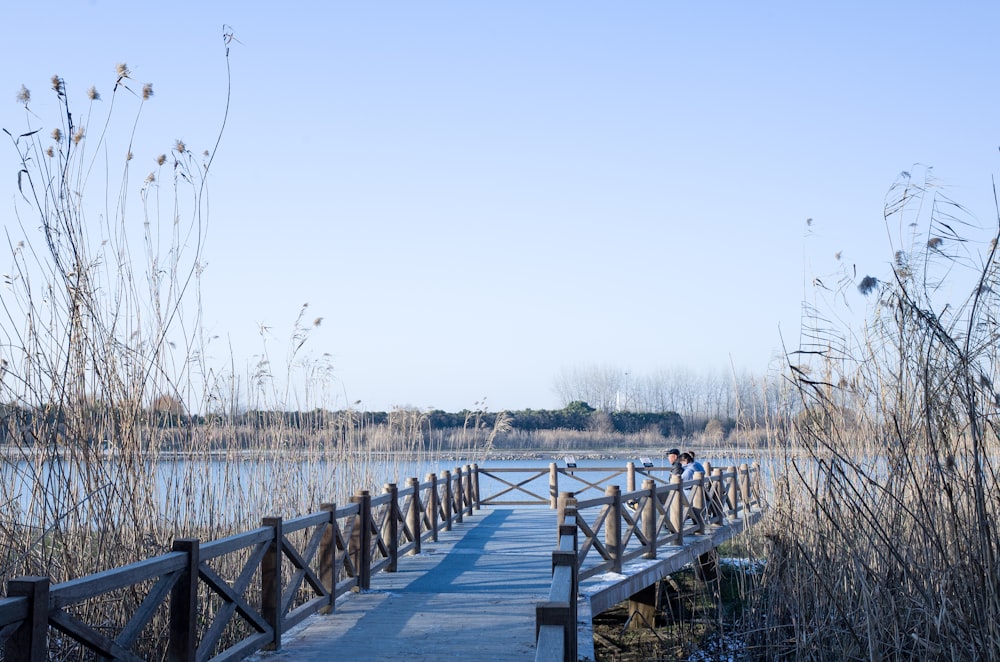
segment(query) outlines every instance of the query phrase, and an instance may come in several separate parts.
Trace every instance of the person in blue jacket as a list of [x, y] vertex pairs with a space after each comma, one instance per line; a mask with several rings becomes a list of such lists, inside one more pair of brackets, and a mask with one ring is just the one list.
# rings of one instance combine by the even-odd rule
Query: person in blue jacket
[[682, 468], [681, 476], [683, 481], [693, 480], [695, 473], [699, 472], [703, 474], [705, 473], [704, 467], [699, 462], [695, 461], [693, 454], [689, 452], [684, 452], [678, 456], [678, 461]]

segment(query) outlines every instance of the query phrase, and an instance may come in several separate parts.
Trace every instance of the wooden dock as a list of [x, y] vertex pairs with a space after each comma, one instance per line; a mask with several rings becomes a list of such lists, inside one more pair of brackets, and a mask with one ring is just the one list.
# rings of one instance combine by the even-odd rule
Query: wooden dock
[[313, 617], [297, 631], [288, 633], [279, 651], [256, 654], [254, 661], [293, 660], [307, 662], [332, 659], [425, 661], [451, 659], [494, 661], [535, 659], [535, 604], [547, 597], [552, 577], [552, 556], [556, 532], [556, 512], [547, 508], [530, 508], [481, 510], [453, 529], [440, 535], [438, 542], [425, 543], [421, 554], [399, 558], [396, 572], [373, 575], [370, 590], [341, 597], [332, 614]]

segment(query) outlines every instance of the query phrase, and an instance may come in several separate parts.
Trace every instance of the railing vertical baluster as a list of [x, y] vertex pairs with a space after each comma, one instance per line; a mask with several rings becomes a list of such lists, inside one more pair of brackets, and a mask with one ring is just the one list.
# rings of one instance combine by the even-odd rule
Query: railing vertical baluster
[[362, 590], [370, 590], [371, 568], [371, 496], [369, 490], [363, 490], [351, 497], [351, 503], [359, 503], [359, 510], [352, 533], [349, 550], [353, 564], [357, 573], [357, 589]]
[[745, 510], [751, 502], [750, 479], [749, 467], [746, 463], [739, 465], [739, 484], [741, 501]]
[[195, 538], [180, 538], [173, 541], [172, 551], [186, 553], [186, 565], [171, 590], [169, 605], [169, 630], [167, 659], [171, 662], [181, 662], [195, 659], [197, 650], [198, 580], [199, 576], [200, 554], [199, 540]]
[[725, 520], [725, 507], [723, 487], [724, 487], [722, 468], [715, 467], [712, 472], [710, 508], [713, 512], [712, 522], [718, 524], [724, 524]]
[[264, 650], [277, 650], [281, 648], [282, 620], [281, 607], [282, 601], [281, 597], [282, 585], [281, 568], [283, 536], [283, 519], [279, 517], [267, 517], [262, 519], [262, 526], [272, 529], [272, 536], [265, 554], [261, 562], [261, 614], [264, 619], [273, 629], [273, 636], [271, 642], [264, 646]]
[[428, 473], [426, 479], [430, 484], [429, 502], [426, 506], [430, 515], [430, 521], [431, 541], [438, 542], [438, 535], [440, 518], [439, 513], [440, 502], [438, 491], [438, 481], [436, 473]]
[[480, 483], [479, 469], [478, 464], [471, 464], [471, 476], [473, 488], [473, 499], [475, 510], [481, 510]]
[[455, 467], [455, 477], [456, 481], [453, 493], [454, 502], [453, 511], [456, 523], [462, 523], [464, 515], [463, 499], [464, 493], [464, 482], [463, 471], [461, 467]]
[[738, 488], [738, 478], [737, 469], [734, 465], [727, 468], [727, 474], [733, 474], [728, 485], [728, 493], [730, 505], [730, 515], [731, 519], [737, 519], [739, 515], [739, 508], [738, 501], [739, 497]]
[[691, 504], [692, 516], [698, 527], [697, 530], [698, 534], [704, 534], [706, 529], [705, 506], [705, 487], [704, 489], [705, 475], [703, 472], [695, 472], [694, 477], [696, 483], [691, 489]]
[[549, 490], [550, 508], [557, 508], [558, 506], [559, 493], [558, 488], [558, 467], [556, 463], [549, 463]]
[[471, 465], [464, 465], [465, 479], [465, 514], [471, 517], [473, 513], [473, 486], [472, 469]]
[[383, 491], [391, 497], [386, 507], [387, 511], [382, 533], [388, 550], [389, 557], [386, 572], [396, 572], [398, 565], [399, 529], [398, 486], [394, 483], [386, 483]]
[[612, 498], [611, 511], [605, 520], [605, 545], [608, 551], [612, 567], [611, 572], [621, 573], [623, 560], [622, 561], [623, 552], [621, 542], [622, 500], [619, 486], [613, 485], [606, 488], [606, 495]]
[[445, 485], [445, 494], [443, 515], [446, 531], [452, 530], [452, 485], [451, 472], [448, 470], [444, 470], [441, 475]]
[[683, 545], [684, 495], [682, 485], [683, 481], [681, 476], [677, 475], [673, 475], [671, 479], [671, 485], [673, 489], [673, 497], [669, 511], [671, 527], [675, 534], [675, 545]]
[[334, 611], [335, 603], [337, 578], [335, 574], [337, 549], [336, 542], [337, 523], [336, 518], [336, 503], [324, 503], [320, 506], [322, 511], [328, 513], [329, 520], [325, 525], [320, 543], [319, 556], [319, 576], [324, 589], [329, 591], [329, 604], [320, 609], [320, 613], [330, 613]]
[[749, 481], [751, 489], [751, 495], [752, 499], [751, 504], [760, 507], [761, 503], [761, 466], [759, 462], [755, 461], [752, 466], [753, 470], [752, 478]]
[[632, 461], [628, 461], [626, 468], [626, 492], [633, 492], [636, 490], [635, 475], [635, 463]]
[[648, 559], [656, 559], [657, 555], [656, 543], [657, 521], [657, 514], [656, 503], [657, 499], [656, 490], [656, 482], [652, 479], [645, 479], [642, 484], [642, 488], [648, 492], [646, 499], [642, 509], [642, 532], [647, 541], [647, 549], [643, 554], [643, 558]]
[[28, 618], [18, 626], [6, 641], [4, 648], [4, 660], [24, 660], [28, 662], [42, 662], [48, 658], [47, 643], [49, 592], [49, 577], [28, 576], [9, 580], [7, 587], [7, 597], [25, 597], [29, 600]]
[[[575, 500], [571, 492], [563, 492], [558, 495], [557, 516], [557, 531], [562, 527], [566, 520], [567, 514], [568, 516], [567, 510], [571, 507], [575, 508]], [[561, 535], [560, 531], [557, 535]]]
[[420, 484], [419, 479], [415, 477], [411, 477], [408, 481], [408, 485], [412, 492], [410, 507], [406, 514], [406, 524], [410, 534], [413, 545], [413, 549], [411, 554], [415, 555], [421, 553], [421, 525], [423, 509], [421, 503]]

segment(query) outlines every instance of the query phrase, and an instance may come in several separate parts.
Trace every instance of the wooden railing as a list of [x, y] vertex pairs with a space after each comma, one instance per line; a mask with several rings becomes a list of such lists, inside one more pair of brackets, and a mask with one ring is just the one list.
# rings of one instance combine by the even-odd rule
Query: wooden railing
[[[605, 571], [620, 571], [623, 563], [636, 557], [656, 558], [657, 546], [683, 544], [684, 536], [739, 516], [759, 503], [748, 467], [711, 470], [710, 475], [683, 483], [671, 479], [666, 468], [637, 467], [629, 462], [625, 469], [590, 468], [486, 469], [471, 465], [407, 481], [404, 487], [387, 483], [381, 495], [359, 490], [346, 505], [322, 504], [319, 511], [291, 519], [268, 517], [254, 530], [203, 543], [193, 537], [175, 540], [170, 553], [52, 586], [48, 577], [22, 577], [8, 581], [6, 598], [0, 600], [0, 641], [4, 660], [46, 660], [52, 638], [64, 649], [70, 641], [79, 655], [128, 660], [144, 659], [135, 649], [138, 642], [163, 641], [168, 660], [238, 660], [257, 650], [280, 648], [283, 633], [313, 613], [333, 611], [336, 599], [349, 591], [369, 589], [373, 572], [395, 572], [400, 555], [420, 553], [423, 540], [432, 539], [482, 506], [538, 504], [558, 508], [559, 542], [553, 557], [553, 580], [548, 601], [536, 608], [539, 652], [561, 651], [563, 655], [538, 659], [576, 659], [576, 598], [580, 580]], [[96, 604], [115, 602], [123, 591], [143, 596], [123, 623], [91, 618]], [[483, 478], [501, 483], [497, 491], [482, 498], [479, 487]], [[548, 494], [539, 494], [531, 483], [548, 476]], [[627, 491], [607, 483], [624, 476]], [[521, 494], [521, 501], [503, 500], [512, 493]], [[604, 496], [581, 500], [590, 491]], [[642, 489], [635, 490], [635, 480], [642, 477]], [[510, 478], [517, 473], [530, 478]]]
[[[685, 536], [705, 533], [707, 525], [724, 525], [728, 519], [739, 519], [746, 511], [759, 505], [758, 493], [753, 487], [750, 468], [745, 464], [739, 467], [715, 468], [708, 476], [697, 472], [692, 480], [682, 481], [680, 476], [672, 476], [669, 484], [661, 484], [651, 478], [644, 480], [641, 489], [622, 492], [617, 485], [607, 486], [603, 497], [581, 500], [571, 493], [561, 493], [558, 505], [562, 519], [566, 513], [574, 514], [581, 538], [577, 559], [581, 580], [606, 572], [620, 573], [624, 563], [636, 558], [657, 559], [657, 548], [664, 546], [683, 546]], [[591, 563], [590, 554], [596, 554], [597, 563]]]
[[552, 662], [558, 660], [577, 660], [577, 595], [579, 591], [579, 577], [577, 563], [577, 528], [574, 515], [569, 514], [559, 526], [557, 547], [552, 556], [552, 581], [547, 601], [536, 605], [536, 662]]
[[[603, 495], [609, 484], [624, 482], [626, 493], [634, 492], [641, 480], [650, 480], [659, 485], [670, 485], [672, 477], [672, 469], [668, 467], [636, 466], [635, 462], [629, 462], [623, 467], [565, 467], [551, 462], [547, 468], [493, 468], [477, 467], [476, 477], [478, 482], [490, 485], [491, 489], [477, 501], [483, 506], [502, 506], [547, 505], [555, 509], [558, 504], [558, 497], [561, 492], [569, 492], [578, 497], [582, 495]], [[714, 472], [710, 464], [706, 463], [706, 474], [712, 476]]]
[[[536, 607], [536, 662], [554, 660], [577, 661], [577, 598], [580, 581], [606, 572], [621, 573], [625, 563], [637, 558], [656, 559], [658, 548], [665, 546], [682, 547], [686, 536], [705, 534], [709, 526], [722, 527], [732, 520], [744, 518], [760, 509], [758, 466], [753, 471], [746, 465], [697, 473], [687, 482], [673, 474], [667, 484], [650, 477], [643, 481], [641, 489], [634, 490], [633, 476], [638, 472], [631, 463], [625, 472], [629, 477], [629, 490], [623, 493], [618, 485], [604, 486], [604, 496], [585, 500], [577, 499], [578, 492], [560, 492], [557, 498], [559, 543], [553, 554], [553, 578], [548, 600]], [[589, 481], [583, 481], [589, 489], [598, 487]]]
[[[395, 572], [399, 555], [420, 552], [423, 539], [437, 540], [439, 530], [448, 530], [479, 506], [475, 465], [430, 475], [422, 482], [412, 477], [403, 488], [388, 483], [378, 497], [362, 490], [352, 497], [350, 505], [323, 504], [318, 512], [286, 520], [279, 517], [264, 518], [260, 528], [203, 544], [193, 537], [175, 540], [170, 553], [52, 586], [48, 577], [22, 577], [8, 581], [6, 598], [0, 600], [0, 636], [4, 661], [48, 659], [50, 637], [75, 644], [78, 658], [86, 651], [100, 659], [141, 660], [134, 644], [150, 637], [164, 640], [168, 660], [238, 660], [259, 649], [278, 649], [284, 632], [313, 613], [333, 611], [336, 598], [349, 591], [369, 589], [372, 572]], [[87, 621], [94, 604], [117, 600], [122, 591], [144, 594], [135, 611], [119, 624]], [[199, 594], [210, 597], [199, 605]]]

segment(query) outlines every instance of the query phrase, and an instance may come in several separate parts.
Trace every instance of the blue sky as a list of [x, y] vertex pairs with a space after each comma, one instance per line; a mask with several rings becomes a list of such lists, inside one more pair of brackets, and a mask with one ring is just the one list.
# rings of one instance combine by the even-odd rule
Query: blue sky
[[[369, 410], [404, 405], [460, 410], [486, 398], [490, 410], [560, 407], [552, 385], [562, 369], [613, 365], [635, 376], [673, 368], [766, 372], [781, 346], [798, 344], [801, 303], [813, 299], [812, 279], [851, 263], [861, 274], [886, 275], [892, 254], [882, 216], [886, 193], [901, 171], [930, 166], [951, 197], [965, 204], [987, 229], [996, 224], [991, 192], [1000, 142], [995, 34], [1000, 8], [993, 4], [870, 3], [312, 2], [281, 4], [176, 1], [168, 5], [97, 1], [19, 3], [6, 9], [0, 32], [0, 126], [17, 131], [25, 121], [15, 96], [24, 83], [42, 107], [51, 75], [62, 76], [81, 103], [87, 87], [111, 88], [116, 62], [127, 62], [138, 82], [153, 82], [155, 95], [143, 112], [136, 152], [140, 165], [182, 139], [197, 152], [213, 147], [226, 101], [222, 25], [233, 30], [231, 113], [210, 174], [210, 219], [203, 290], [205, 318], [221, 362], [251, 366], [262, 350], [261, 324], [271, 327], [268, 343], [282, 353], [301, 305], [324, 322], [311, 334], [306, 351], [333, 359], [341, 405], [360, 399]], [[0, 219], [11, 232], [17, 164], [11, 150], [0, 152]]]

